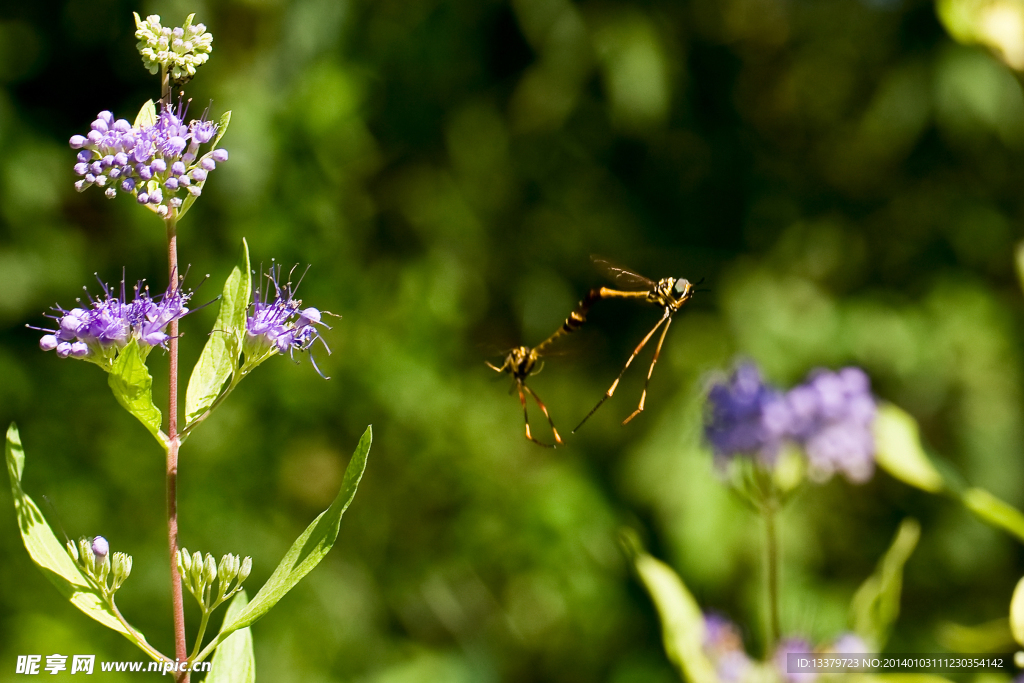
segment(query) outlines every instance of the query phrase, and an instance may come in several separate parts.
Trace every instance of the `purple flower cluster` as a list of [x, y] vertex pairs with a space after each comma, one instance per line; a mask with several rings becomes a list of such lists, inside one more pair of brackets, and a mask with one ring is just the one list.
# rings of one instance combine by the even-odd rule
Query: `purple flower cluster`
[[56, 305], [53, 309], [60, 315], [47, 315], [56, 321], [57, 329], [34, 328], [47, 333], [40, 340], [39, 345], [44, 351], [55, 350], [60, 358], [72, 357], [90, 360], [108, 369], [118, 352], [132, 340], [136, 339], [144, 358], [156, 346], [165, 346], [170, 337], [164, 332], [169, 323], [186, 315], [189, 311], [186, 305], [192, 293], [179, 289], [170, 290], [154, 298], [141, 281], [134, 289], [134, 299], [128, 300], [123, 280], [119, 293], [103, 284], [104, 297], [89, 297], [89, 307], [76, 307], [68, 311]]
[[788, 672], [788, 654], [810, 654], [814, 652], [813, 647], [809, 641], [800, 637], [788, 637], [778, 642], [773, 658], [773, 663], [783, 679], [788, 683], [812, 683], [817, 677], [817, 673], [797, 672]]
[[824, 480], [836, 472], [841, 472], [851, 481], [859, 483], [869, 480], [874, 470], [874, 441], [871, 429], [876, 410], [869, 379], [860, 368], [848, 367], [834, 373], [820, 370], [811, 373], [806, 382], [784, 393], [764, 383], [756, 366], [746, 363], [738, 366], [728, 381], [715, 383], [709, 391], [705, 435], [721, 464], [738, 455], [756, 457], [763, 465], [772, 465], [784, 443], [794, 443], [802, 448], [808, 459], [812, 476]]
[[[269, 297], [269, 287], [261, 293], [261, 287], [254, 288], [253, 300], [246, 323], [246, 338], [243, 348], [247, 364], [257, 364], [274, 353], [287, 353], [294, 358], [294, 351], [309, 351], [315, 341], [319, 340], [330, 355], [330, 350], [316, 326], [320, 325], [330, 329], [322, 320], [322, 311], [312, 307], [302, 308], [302, 301], [294, 297], [298, 285], [293, 286], [290, 280], [284, 284], [280, 284], [281, 268], [272, 266], [266, 276], [274, 289], [273, 297]], [[318, 374], [327, 379], [323, 374], [310, 353], [310, 359]]]
[[773, 463], [785, 438], [789, 421], [782, 393], [765, 384], [757, 367], [752, 364], [745, 363], [738, 366], [728, 382], [714, 384], [708, 393], [709, 411], [705, 426], [705, 436], [713, 447], [717, 459], [722, 460], [737, 454], [753, 454], [765, 464]]
[[180, 102], [177, 108], [164, 107], [154, 123], [135, 128], [125, 119], [115, 119], [110, 111], [100, 112], [87, 135], [75, 135], [69, 140], [71, 148], [79, 150], [74, 170], [81, 177], [74, 185], [80, 192], [92, 185], [105, 188], [106, 197], [113, 198], [119, 190], [132, 194], [139, 203], [147, 206], [162, 216], [166, 216], [170, 209], [179, 209], [184, 203], [183, 195], [199, 196], [209, 173], [216, 168], [217, 163], [227, 161], [229, 153], [224, 149], [216, 149], [199, 156], [200, 147], [214, 140], [219, 127], [205, 117], [184, 124], [184, 104]]
[[774, 665], [787, 683], [812, 683], [818, 678], [818, 674], [813, 672], [788, 672], [788, 654], [802, 654], [823, 653], [839, 655], [860, 655], [869, 651], [864, 640], [854, 633], [848, 632], [841, 635], [833, 644], [824, 646], [815, 651], [809, 641], [800, 637], [790, 637], [782, 640], [776, 648], [773, 660]]
[[741, 634], [737, 626], [725, 616], [715, 612], [707, 612], [704, 616], [705, 634], [703, 644], [703, 649], [715, 667], [718, 678], [725, 683], [740, 683], [752, 669], [753, 663], [745, 651]]
[[[739, 628], [725, 616], [715, 612], [706, 612], [704, 616], [705, 635], [702, 648], [715, 667], [718, 678], [725, 683], [740, 683], [745, 680], [759, 678], [764, 675], [755, 670], [755, 663], [746, 653]], [[819, 652], [852, 655], [866, 652], [867, 648], [863, 640], [853, 633], [844, 633], [831, 645], [815, 650], [809, 640], [799, 637], [788, 637], [779, 642], [769, 663], [777, 670], [781, 679], [789, 683], [812, 683], [818, 676], [814, 673], [788, 673], [787, 655], [791, 653], [809, 654]]]

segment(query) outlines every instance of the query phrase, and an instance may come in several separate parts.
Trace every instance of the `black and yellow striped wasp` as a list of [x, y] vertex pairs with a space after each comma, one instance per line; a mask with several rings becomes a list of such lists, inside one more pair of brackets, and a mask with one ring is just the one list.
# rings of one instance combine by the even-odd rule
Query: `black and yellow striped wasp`
[[586, 312], [597, 299], [628, 299], [642, 301], [663, 308], [663, 315], [636, 347], [611, 385], [600, 400], [574, 429], [573, 434], [613, 395], [622, 377], [633, 361], [658, 330], [662, 329], [645, 381], [638, 408], [623, 421], [624, 426], [644, 410], [649, 382], [658, 359], [673, 316], [691, 299], [699, 283], [693, 284], [683, 278], [662, 278], [656, 282], [629, 270], [615, 265], [600, 257], [592, 257], [594, 265], [622, 289], [601, 288], [592, 290], [552, 338], [572, 332], [585, 322]]
[[[527, 378], [540, 372], [543, 366], [538, 349], [525, 346], [519, 346], [510, 350], [506, 356], [501, 366], [497, 366], [489, 362], [484, 361], [493, 371], [511, 374], [515, 382], [513, 388], [517, 389], [520, 401], [523, 408], [526, 438], [543, 447], [553, 448], [564, 443], [561, 438], [555, 426], [545, 405], [536, 392], [526, 385]], [[532, 435], [529, 421], [526, 397], [527, 393], [532, 397], [548, 421], [552, 431], [555, 443], [546, 443], [537, 439]]]

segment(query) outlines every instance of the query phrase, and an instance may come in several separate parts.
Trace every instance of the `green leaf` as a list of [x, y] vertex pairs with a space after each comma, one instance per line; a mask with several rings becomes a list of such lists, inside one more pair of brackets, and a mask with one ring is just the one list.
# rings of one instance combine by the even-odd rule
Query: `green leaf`
[[[235, 631], [218, 646], [212, 659], [210, 672], [204, 683], [255, 683], [255, 665], [251, 629], [247, 627]], [[232, 600], [227, 609], [223, 623], [228, 624], [240, 615], [248, 603], [248, 597], [243, 588]]]
[[[231, 116], [231, 110], [224, 113], [218, 122], [218, 128], [217, 133], [211, 144], [212, 146], [211, 152], [203, 155], [204, 159], [212, 154], [212, 149], [216, 149], [216, 146], [224, 135], [229, 125]], [[197, 198], [197, 196], [188, 193], [182, 205], [178, 211], [177, 218], [180, 219], [185, 215]], [[202, 184], [198, 185], [201, 189]]]
[[120, 633], [152, 656], [153, 651], [139, 632], [130, 630], [118, 620], [111, 608], [78, 568], [55, 535], [37, 506], [24, 492], [21, 485], [25, 456], [17, 426], [12, 423], [7, 431], [5, 453], [17, 520], [23, 542], [32, 560], [61, 594], [86, 615], [107, 627]]
[[890, 547], [880, 561], [876, 570], [858, 589], [852, 600], [850, 610], [853, 629], [869, 646], [881, 651], [899, 614], [899, 606], [902, 587], [903, 568], [914, 550], [920, 537], [920, 525], [916, 520], [907, 518], [902, 522]]
[[952, 622], [941, 622], [936, 630], [936, 639], [944, 651], [970, 653], [1009, 653], [1014, 646], [1014, 640], [1009, 621], [1005, 616], [994, 620], [974, 625], [965, 625]]
[[199, 656], [200, 660], [232, 633], [238, 629], [248, 627], [263, 616], [289, 591], [323, 559], [335, 542], [339, 531], [341, 518], [353, 499], [364, 471], [372, 439], [372, 430], [369, 426], [364, 433], [346, 469], [340, 492], [329, 508], [318, 516], [295, 541], [269, 579], [240, 614], [230, 621], [225, 620], [225, 624], [215, 640], [210, 643]]
[[991, 525], [1002, 529], [1024, 541], [1024, 513], [982, 488], [970, 488], [963, 494], [962, 500], [967, 508], [983, 521]]
[[190, 378], [186, 394], [186, 426], [204, 414], [219, 396], [222, 386], [236, 369], [245, 330], [247, 308], [251, 294], [251, 272], [247, 242], [243, 239], [243, 255], [241, 263], [233, 269], [224, 285], [219, 313], [212, 331]]
[[217, 124], [218, 129], [214, 139], [211, 143], [211, 147], [214, 149], [225, 134], [229, 126], [232, 112], [229, 110], [224, 112]]
[[161, 431], [162, 417], [160, 410], [152, 403], [152, 378], [142, 357], [136, 340], [132, 339], [125, 348], [121, 350], [108, 376], [108, 382], [118, 402], [144, 425], [162, 445], [166, 446], [166, 438]]
[[1024, 647], [1024, 577], [1017, 584], [1012, 597], [1010, 605], [1010, 627], [1014, 638], [1021, 647]]
[[874, 432], [876, 443], [876, 460], [881, 468], [885, 470], [895, 478], [915, 487], [931, 493], [937, 493], [943, 490], [945, 486], [942, 477], [932, 463], [921, 445], [917, 423], [908, 413], [890, 403], [879, 407], [874, 424]]
[[1024, 290], [1024, 241], [1017, 243], [1015, 250], [1015, 265], [1019, 283]]
[[654, 603], [661, 619], [663, 643], [668, 657], [683, 679], [692, 683], [717, 683], [718, 679], [713, 665], [703, 650], [705, 631], [703, 614], [698, 604], [681, 579], [669, 566], [644, 552], [635, 532], [627, 529], [622, 532], [621, 542], [626, 553], [632, 562], [641, 580]]
[[157, 119], [156, 108], [153, 100], [148, 100], [140, 109], [133, 125], [136, 130], [147, 126], [155, 125]]

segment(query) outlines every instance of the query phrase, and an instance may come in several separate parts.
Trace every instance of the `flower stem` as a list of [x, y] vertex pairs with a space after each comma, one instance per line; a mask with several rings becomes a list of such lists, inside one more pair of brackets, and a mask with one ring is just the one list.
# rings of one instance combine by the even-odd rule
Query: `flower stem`
[[[178, 431], [178, 320], [172, 320], [169, 326], [169, 381], [168, 404], [168, 446], [166, 464], [166, 475], [168, 538], [176, 658], [180, 661], [185, 661], [188, 655], [185, 629], [182, 585], [177, 562], [178, 546], [177, 491], [178, 455], [180, 443]], [[180, 280], [177, 257], [176, 232], [176, 212], [171, 212], [166, 220], [170, 286], [169, 291], [174, 292], [178, 289]], [[178, 674], [178, 683], [188, 683], [189, 678], [188, 671]]]
[[208, 624], [209, 618], [214, 608], [208, 608], [204, 606], [201, 622], [193, 651], [190, 657], [190, 661], [194, 661], [198, 655], [201, 647], [203, 638]]
[[766, 645], [766, 658], [770, 658], [779, 642], [780, 632], [778, 574], [779, 558], [777, 539], [776, 516], [778, 509], [774, 497], [768, 499], [762, 507], [765, 524], [766, 558], [766, 571], [769, 627]]
[[149, 655], [153, 660], [161, 662], [169, 662], [170, 659], [148, 644], [143, 636], [130, 625], [120, 612], [111, 596], [107, 600], [109, 606], [117, 619], [131, 635], [134, 643]]

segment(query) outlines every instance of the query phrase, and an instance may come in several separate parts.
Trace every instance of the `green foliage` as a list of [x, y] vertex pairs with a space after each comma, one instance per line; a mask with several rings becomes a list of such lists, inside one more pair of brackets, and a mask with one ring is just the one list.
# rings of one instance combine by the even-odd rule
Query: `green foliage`
[[[330, 383], [282, 358], [264, 364], [186, 443], [180, 489], [189, 543], [255, 554], [252, 581], [264, 581], [299, 532], [285, 520], [314, 518], [336, 495], [345, 458], [336, 439], [354, 440], [373, 422], [375, 457], [334, 552], [308, 578], [316, 592], [294, 591], [258, 627], [257, 644], [285, 644], [259, 665], [267, 681], [662, 681], [674, 679], [647, 596], [625, 578], [614, 540], [624, 514], [642, 518], [659, 557], [678, 569], [703, 606], [720, 610], [756, 633], [763, 608], [757, 526], [720, 485], [699, 432], [705, 373], [727, 367], [736, 353], [755, 359], [779, 385], [792, 386], [814, 368], [861, 364], [879, 396], [913, 415], [926, 449], [975, 485], [1024, 510], [1022, 311], [1011, 254], [1020, 238], [1024, 199], [1014, 75], [982, 49], [953, 44], [930, 2], [716, 0], [623, 2], [412, 0], [400, 3], [283, 0], [277, 4], [236, 3], [195, 16], [215, 32], [218, 52], [187, 86], [191, 114], [233, 108], [229, 163], [219, 164], [178, 236], [192, 287], [208, 272], [219, 279], [197, 289], [194, 307], [218, 294], [244, 234], [255, 257], [313, 266], [301, 287], [303, 302], [345, 315], [325, 337], [335, 353], [318, 357]], [[166, 614], [143, 597], [166, 594], [166, 574], [142, 559], [167, 557], [158, 529], [165, 495], [151, 460], [126, 458], [145, 436], [115, 429], [120, 411], [90, 366], [43, 354], [23, 328], [56, 300], [66, 305], [90, 278], [146, 277], [157, 292], [167, 277], [159, 221], [129, 200], [73, 191], [68, 134], [82, 133], [100, 108], [127, 118], [160, 84], [138, 70], [131, 18], [84, 12], [82, 2], [27, 3], [0, 24], [0, 135], [8, 142], [0, 169], [0, 414], [16, 420], [37, 453], [30, 470], [75, 535], [98, 529], [129, 542], [138, 566], [122, 594], [146, 635], [168, 634]], [[889, 648], [933, 653], [936, 623], [980, 624], [1006, 616], [1007, 591], [1024, 573], [1016, 538], [975, 522], [951, 499], [927, 494], [880, 471], [867, 485], [804, 486], [779, 521], [784, 626], [821, 644], [844, 628], [850, 592], [869, 573], [902, 517], [911, 515], [926, 529], [905, 574], [904, 607]], [[523, 438], [521, 406], [482, 364], [490, 350], [535, 343], [552, 332], [589, 288], [605, 284], [586, 258], [596, 251], [651, 276], [707, 277], [704, 291], [675, 318], [650, 384], [645, 412], [624, 428], [618, 422], [636, 406], [652, 351], [649, 344], [609, 404], [559, 453], [541, 454]], [[618, 302], [599, 310], [531, 382], [562, 432], [591, 409], [658, 312]], [[5, 574], [0, 582], [0, 613], [15, 615], [2, 658], [96, 635], [92, 624], [23, 610], [53, 592]], [[220, 303], [182, 320], [182, 373], [200, 357]], [[105, 85], [88, 98], [67, 95], [83, 54]], [[147, 359], [160, 408], [165, 354], [158, 349]], [[11, 524], [0, 535], [0, 551], [16, 558], [22, 542]], [[946, 491], [958, 491], [954, 474], [940, 467]]]
[[354, 497], [365, 468], [372, 440], [372, 427], [367, 427], [356, 448], [346, 470], [340, 491], [331, 506], [317, 517], [295, 541], [271, 576], [248, 604], [229, 620], [226, 618], [219, 634], [199, 655], [199, 661], [237, 630], [250, 626], [262, 617], [323, 559], [333, 546], [339, 531], [341, 519]]
[[621, 542], [640, 579], [655, 605], [661, 621], [662, 639], [666, 653], [682, 678], [691, 683], [717, 683], [718, 679], [713, 666], [703, 650], [705, 630], [703, 615], [700, 607], [679, 576], [669, 566], [644, 552], [636, 533], [631, 530], [623, 530]]
[[917, 423], [908, 413], [893, 404], [885, 404], [879, 407], [874, 427], [876, 442], [876, 461], [881, 468], [900, 481], [930, 493], [938, 493], [943, 490], [944, 484], [941, 476], [932, 463], [921, 445]]
[[1024, 543], [1024, 513], [982, 488], [971, 488], [962, 494], [962, 499], [965, 506], [982, 520], [991, 525], [1008, 532]]
[[186, 394], [186, 422], [185, 431], [189, 431], [196, 421], [211, 409], [221, 393], [224, 383], [234, 375], [238, 367], [242, 341], [246, 332], [246, 312], [252, 295], [251, 270], [247, 243], [243, 237], [241, 262], [231, 272], [225, 283], [222, 293], [219, 313], [207, 341], [190, 377]]
[[[149, 126], [155, 125], [157, 118], [157, 113], [155, 104], [153, 100], [149, 100], [140, 108], [132, 127], [137, 129]], [[140, 20], [136, 13], [136, 22]]]
[[57, 538], [39, 509], [32, 500], [23, 490], [21, 484], [25, 461], [25, 455], [17, 427], [12, 423], [6, 433], [5, 455], [19, 529], [25, 548], [36, 565], [61, 594], [86, 615], [103, 625], [120, 633], [156, 660], [164, 658], [150, 647], [142, 635], [119, 619], [112, 602], [105, 599], [100, 590], [85, 577]]
[[[251, 628], [245, 627], [235, 631], [218, 646], [211, 661], [211, 670], [204, 683], [255, 683], [255, 664]], [[243, 588], [230, 603], [224, 617], [224, 624], [228, 624], [238, 618], [248, 603], [248, 596]]]
[[139, 420], [154, 437], [166, 448], [167, 440], [161, 430], [162, 418], [160, 410], [154, 405], [152, 397], [152, 377], [141, 355], [137, 341], [133, 338], [120, 352], [108, 376], [108, 383], [118, 403]]
[[1020, 646], [1024, 647], [1024, 577], [1017, 584], [1011, 599], [1010, 608], [1010, 627], [1014, 638]]
[[888, 640], [900, 611], [900, 600], [903, 587], [904, 567], [917, 545], [920, 535], [920, 524], [914, 519], [905, 519], [901, 524], [891, 545], [879, 562], [877, 569], [858, 589], [851, 603], [850, 610], [853, 629], [874, 651], [881, 651]]

